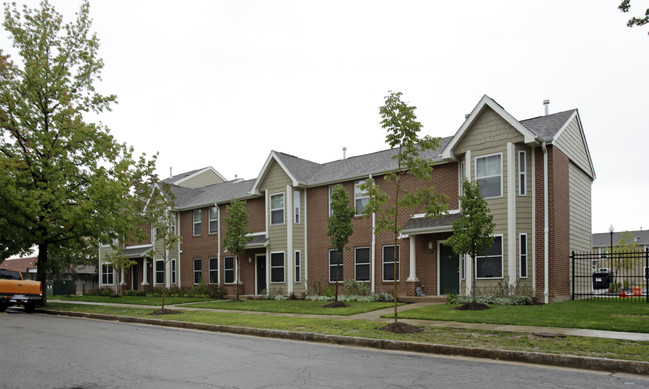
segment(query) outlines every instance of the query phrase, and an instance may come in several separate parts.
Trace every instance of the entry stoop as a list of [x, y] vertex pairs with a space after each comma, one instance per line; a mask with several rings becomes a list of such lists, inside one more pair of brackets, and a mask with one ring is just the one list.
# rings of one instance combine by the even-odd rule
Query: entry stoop
[[398, 296], [398, 301], [406, 303], [433, 303], [444, 304], [448, 303], [448, 296]]

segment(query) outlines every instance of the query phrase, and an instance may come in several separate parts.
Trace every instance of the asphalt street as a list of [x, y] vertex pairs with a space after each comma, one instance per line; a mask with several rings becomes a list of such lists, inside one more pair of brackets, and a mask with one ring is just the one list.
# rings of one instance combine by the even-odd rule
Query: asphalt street
[[310, 388], [522, 388], [649, 388], [649, 377], [586, 371], [464, 358], [454, 358], [346, 347], [179, 329], [24, 313], [20, 310], [12, 309], [0, 315], [0, 329], [2, 336], [0, 351], [0, 388]]

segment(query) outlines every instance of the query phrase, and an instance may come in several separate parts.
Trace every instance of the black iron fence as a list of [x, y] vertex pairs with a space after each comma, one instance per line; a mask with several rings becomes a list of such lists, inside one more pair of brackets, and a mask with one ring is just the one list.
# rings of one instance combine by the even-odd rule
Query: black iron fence
[[571, 259], [572, 269], [572, 300], [589, 299], [613, 299], [619, 301], [645, 301], [649, 303], [649, 249], [642, 251], [585, 252], [572, 252]]

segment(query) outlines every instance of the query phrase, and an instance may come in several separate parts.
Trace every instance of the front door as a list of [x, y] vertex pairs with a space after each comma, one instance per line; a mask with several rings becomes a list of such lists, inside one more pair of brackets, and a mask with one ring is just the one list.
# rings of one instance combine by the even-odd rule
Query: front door
[[131, 267], [132, 280], [131, 285], [131, 289], [134, 290], [138, 290], [138, 277], [139, 279], [138, 270], [138, 265], [136, 264]]
[[262, 294], [266, 292], [266, 255], [257, 255], [256, 258], [256, 294]]
[[440, 295], [459, 294], [459, 256], [453, 252], [450, 246], [444, 244], [440, 244], [440, 261], [439, 265], [440, 271]]

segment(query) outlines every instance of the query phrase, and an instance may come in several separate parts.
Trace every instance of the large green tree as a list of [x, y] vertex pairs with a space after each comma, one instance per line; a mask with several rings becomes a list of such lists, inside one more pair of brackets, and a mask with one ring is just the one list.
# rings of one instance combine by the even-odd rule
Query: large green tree
[[224, 244], [227, 250], [235, 255], [236, 268], [235, 279], [235, 284], [236, 294], [235, 301], [239, 301], [239, 279], [240, 257], [243, 253], [247, 245], [252, 239], [248, 229], [249, 217], [246, 208], [246, 202], [233, 199], [230, 204], [226, 207], [227, 217], [225, 218], [226, 230], [224, 240]]
[[333, 189], [331, 196], [331, 209], [332, 213], [329, 219], [326, 233], [330, 238], [331, 245], [337, 250], [337, 261], [335, 285], [335, 302], [338, 303], [338, 286], [341, 280], [340, 264], [342, 259], [344, 247], [349, 243], [349, 238], [353, 232], [352, 219], [355, 213], [355, 208], [350, 205], [349, 195], [342, 185], [338, 183]]
[[[637, 26], [641, 26], [649, 23], [649, 7], [645, 12], [644, 16], [640, 17], [633, 17], [627, 21], [627, 26], [630, 27]], [[624, 13], [628, 13], [631, 7], [631, 0], [623, 0], [620, 4], [618, 8]]]
[[[461, 255], [466, 254], [470, 255], [472, 262], [475, 263], [476, 256], [485, 254], [488, 249], [492, 246], [494, 239], [492, 235], [495, 225], [486, 200], [481, 196], [478, 182], [463, 181], [463, 193], [459, 196], [461, 207], [460, 206], [461, 218], [453, 221], [453, 235], [447, 240], [446, 244], [450, 246], [456, 254]], [[476, 299], [475, 268], [471, 262], [470, 265], [472, 277], [472, 299], [475, 304]]]
[[[385, 173], [383, 177], [386, 185], [380, 185], [370, 178], [359, 187], [369, 195], [369, 201], [364, 210], [365, 216], [370, 217], [376, 215], [375, 234], [385, 231], [392, 233], [394, 241], [393, 268], [394, 322], [398, 322], [397, 301], [398, 269], [397, 240], [402, 228], [399, 218], [405, 211], [423, 210], [428, 218], [441, 216], [447, 208], [447, 197], [441, 194], [437, 194], [430, 181], [434, 163], [432, 159], [425, 157], [425, 154], [438, 148], [441, 140], [430, 136], [418, 137], [423, 125], [416, 120], [415, 106], [411, 106], [401, 100], [402, 92], [390, 92], [385, 98], [385, 105], [380, 107], [381, 127], [387, 130], [386, 141], [396, 152], [393, 158], [397, 164], [394, 169]], [[408, 190], [403, 184], [408, 176], [424, 183], [417, 186], [415, 190]], [[393, 198], [385, 191], [389, 188], [393, 194]]]
[[87, 121], [87, 113], [99, 114], [109, 110], [116, 99], [113, 95], [104, 96], [96, 91], [95, 84], [100, 78], [103, 62], [98, 56], [99, 43], [96, 35], [90, 32], [91, 24], [88, 1], [83, 2], [74, 21], [63, 25], [63, 18], [48, 1], [43, 1], [37, 9], [23, 8], [22, 13], [15, 5], [5, 5], [3, 26], [13, 42], [14, 59], [0, 52], [0, 253], [4, 256], [27, 252], [34, 246], [38, 247], [38, 279], [45, 285], [50, 247], [62, 251], [73, 248], [90, 238], [106, 241], [128, 237], [136, 230], [142, 203], [139, 199], [148, 197], [143, 191], [157, 181], [153, 174], [155, 158], [148, 160], [143, 156], [135, 157], [133, 149], [116, 141], [104, 125]]

